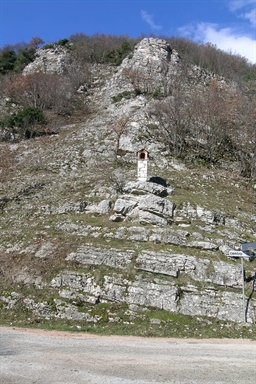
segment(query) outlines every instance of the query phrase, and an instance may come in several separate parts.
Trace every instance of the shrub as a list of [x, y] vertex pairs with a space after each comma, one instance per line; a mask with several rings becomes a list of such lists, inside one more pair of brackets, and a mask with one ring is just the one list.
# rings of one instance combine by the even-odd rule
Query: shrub
[[125, 99], [129, 99], [134, 96], [135, 96], [134, 92], [130, 91], [124, 91], [121, 93], [117, 94], [117, 95], [112, 97], [113, 103], [114, 103], [121, 101], [124, 97]]
[[6, 74], [14, 69], [15, 64], [16, 60], [16, 55], [14, 51], [12, 50], [3, 50], [0, 54], [0, 73], [2, 74]]
[[256, 79], [256, 72], [251, 71], [247, 73], [243, 76], [243, 80], [246, 81], [252, 81], [250, 80], [255, 81]]
[[3, 75], [7, 74], [11, 72], [21, 72], [27, 64], [28, 64], [34, 60], [36, 49], [31, 47], [26, 47], [24, 48], [20, 48], [15, 50], [9, 49], [4, 49], [0, 54], [0, 74], [4, 74]]
[[65, 38], [60, 40], [56, 43], [58, 44], [56, 45], [65, 46], [69, 43], [69, 40]]
[[54, 48], [54, 44], [47, 44], [42, 47], [44, 49], [53, 49]]
[[34, 60], [35, 56], [36, 49], [34, 48], [27, 48], [20, 50], [17, 56], [16, 61], [14, 67], [14, 71], [18, 73], [22, 71], [25, 67], [27, 65]]
[[159, 88], [155, 90], [152, 95], [154, 99], [155, 97], [156, 99], [160, 97], [161, 93]]
[[35, 108], [27, 107], [29, 108], [25, 108], [17, 113], [13, 118], [17, 127], [21, 127], [25, 124], [26, 125], [41, 124], [45, 123], [45, 122], [42, 110]]
[[0, 125], [2, 132], [2, 139], [8, 140], [11, 139], [21, 139], [25, 138], [27, 139], [35, 136], [40, 133], [38, 131], [38, 127], [46, 123], [42, 110], [35, 108], [28, 107], [23, 109], [16, 113], [5, 118], [4, 120], [0, 121]]

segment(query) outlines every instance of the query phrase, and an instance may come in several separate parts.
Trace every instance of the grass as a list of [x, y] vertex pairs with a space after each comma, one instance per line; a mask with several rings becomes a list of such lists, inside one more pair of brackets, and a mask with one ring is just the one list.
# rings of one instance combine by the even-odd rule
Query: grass
[[[111, 305], [102, 305], [88, 314], [93, 315], [99, 314], [102, 318], [98, 323], [79, 321], [66, 320], [54, 318], [47, 320], [43, 318], [33, 316], [29, 311], [23, 310], [21, 313], [11, 310], [7, 312], [0, 309], [0, 326], [24, 327], [26, 328], [78, 332], [86, 332], [94, 334], [107, 335], [123, 335], [148, 337], [187, 338], [195, 338], [200, 339], [207, 338], [220, 338], [247, 339], [256, 340], [256, 325], [246, 324], [241, 323], [237, 324], [230, 322], [218, 320], [214, 318], [198, 317], [192, 317], [179, 314], [174, 314], [166, 311], [153, 309], [139, 314], [124, 314], [122, 304], [121, 306]], [[116, 319], [116, 321], [109, 321], [110, 317]]]

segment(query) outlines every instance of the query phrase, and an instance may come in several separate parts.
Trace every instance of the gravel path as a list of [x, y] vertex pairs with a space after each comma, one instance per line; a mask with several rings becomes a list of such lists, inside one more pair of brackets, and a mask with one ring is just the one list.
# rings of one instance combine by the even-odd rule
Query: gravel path
[[256, 384], [256, 342], [245, 340], [208, 340], [140, 338], [136, 337], [98, 336], [83, 333], [79, 334], [7, 328], [2, 327], [0, 331], [0, 384], [7, 384], [98, 384], [145, 384], [149, 383], [198, 384], [218, 384], [235, 383], [240, 384]]

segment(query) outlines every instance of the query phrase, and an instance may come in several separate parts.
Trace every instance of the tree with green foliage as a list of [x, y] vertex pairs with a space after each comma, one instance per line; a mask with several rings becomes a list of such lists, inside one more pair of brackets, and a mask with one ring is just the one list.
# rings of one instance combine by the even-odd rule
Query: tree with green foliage
[[18, 139], [28, 139], [35, 136], [39, 134], [39, 126], [42, 131], [42, 127], [46, 122], [43, 113], [43, 111], [38, 108], [33, 108], [29, 107], [21, 110], [16, 113], [5, 118], [4, 120], [0, 121], [0, 125], [2, 133], [1, 132], [2, 139], [8, 140], [13, 139], [13, 140]]
[[34, 48], [26, 48], [21, 50], [20, 50], [17, 56], [16, 61], [14, 66], [14, 70], [16, 73], [20, 73], [25, 67], [27, 65], [34, 60], [36, 49]]
[[15, 52], [16, 51], [12, 50], [5, 49], [0, 52], [0, 74], [6, 74], [11, 71], [13, 71], [17, 57]]
[[25, 66], [34, 60], [36, 49], [31, 47], [30, 48], [26, 47], [25, 48], [19, 49], [18, 49], [16, 53], [15, 50], [13, 50], [5, 49], [0, 52], [0, 74], [1, 74], [5, 75], [11, 72], [21, 73]]

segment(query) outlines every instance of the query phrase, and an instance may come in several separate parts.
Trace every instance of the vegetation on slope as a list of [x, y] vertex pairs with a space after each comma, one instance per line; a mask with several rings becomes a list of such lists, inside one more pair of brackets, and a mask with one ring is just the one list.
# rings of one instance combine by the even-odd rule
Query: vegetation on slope
[[[146, 79], [138, 79], [140, 86], [135, 89], [135, 93], [143, 93], [156, 100], [152, 113], [161, 124], [148, 126], [149, 136], [163, 143], [170, 154], [187, 160], [216, 165], [227, 159], [240, 162], [240, 171], [243, 176], [254, 178], [256, 174], [255, 157], [256, 139], [254, 123], [256, 111], [255, 102], [256, 66], [249, 63], [243, 57], [222, 51], [210, 44], [197, 44], [187, 39], [161, 36], [170, 43], [171, 48], [176, 50], [182, 58], [178, 74], [175, 78], [170, 91], [164, 95], [157, 89], [152, 92], [147, 91]], [[33, 61], [36, 50], [44, 42], [39, 38], [33, 38], [29, 44], [18, 44], [4, 47], [0, 52], [0, 92], [7, 97], [7, 107], [1, 110], [0, 123], [1, 141], [27, 139], [35, 136], [54, 132], [61, 123], [63, 116], [87, 115], [89, 111], [85, 95], [77, 94], [77, 89], [84, 84], [89, 88], [91, 83], [91, 66], [97, 64], [118, 66], [127, 55], [131, 55], [135, 45], [141, 38], [131, 38], [127, 36], [99, 35], [88, 36], [84, 34], [75, 34], [54, 44], [44, 46], [45, 49], [58, 45], [66, 48], [71, 54], [71, 70], [64, 74], [44, 73], [40, 72], [23, 76], [21, 72], [26, 64]], [[191, 66], [197, 66], [214, 74], [216, 80], [206, 83], [203, 91], [198, 92], [198, 86], [191, 81], [189, 73]], [[33, 107], [38, 113], [45, 117], [35, 124], [31, 123], [30, 112]], [[226, 84], [216, 81], [217, 77], [224, 76]], [[17, 124], [16, 114], [26, 117]], [[184, 82], [189, 88], [189, 93], [184, 89]]]

